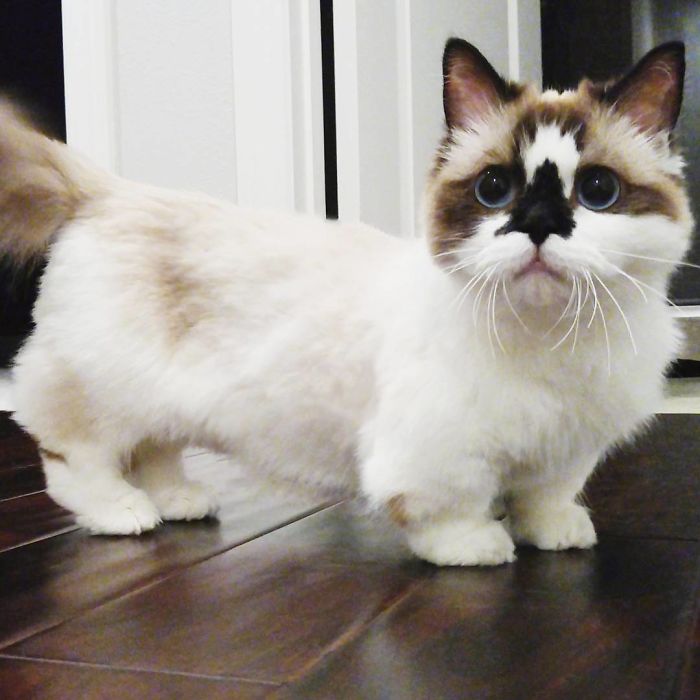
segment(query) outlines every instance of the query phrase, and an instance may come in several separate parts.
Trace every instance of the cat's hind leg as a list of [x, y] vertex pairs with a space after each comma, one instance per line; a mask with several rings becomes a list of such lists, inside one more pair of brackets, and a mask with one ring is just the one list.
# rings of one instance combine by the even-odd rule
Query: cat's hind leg
[[129, 478], [132, 483], [145, 491], [155, 505], [162, 519], [167, 521], [184, 520], [196, 520], [216, 515], [218, 508], [216, 500], [204, 485], [187, 477], [183, 465], [182, 446], [174, 443], [160, 444], [145, 440], [135, 450], [132, 458]]
[[89, 392], [82, 369], [77, 369], [54, 353], [54, 338], [42, 335], [40, 326], [19, 354], [13, 372], [15, 381], [14, 396], [16, 407], [14, 418], [38, 441], [47, 483], [47, 492], [57, 503], [75, 513], [78, 523], [94, 533], [119, 535], [138, 534], [153, 529], [160, 521], [159, 512], [146, 493], [131, 484], [124, 478], [124, 455], [135, 438], [122, 416], [116, 417], [109, 411], [114, 399], [96, 387]]
[[122, 466], [119, 455], [94, 445], [76, 444], [63, 449], [59, 452], [39, 447], [47, 483], [47, 492], [57, 503], [75, 513], [77, 523], [94, 534], [117, 535], [140, 534], [157, 526], [160, 521], [159, 512], [146, 493], [128, 483], [122, 475]]

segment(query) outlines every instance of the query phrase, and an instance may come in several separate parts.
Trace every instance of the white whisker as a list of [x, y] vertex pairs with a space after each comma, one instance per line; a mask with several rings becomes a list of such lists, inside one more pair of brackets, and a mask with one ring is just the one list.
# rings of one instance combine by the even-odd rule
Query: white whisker
[[640, 293], [646, 303], [648, 303], [648, 298], [646, 294], [639, 283], [637, 279], [627, 273], [619, 267], [608, 261], [608, 264], [612, 266], [616, 271], [631, 282], [637, 289]]
[[585, 308], [585, 306], [589, 298], [590, 294], [590, 286], [588, 282], [588, 279], [584, 277], [584, 278], [586, 282], [586, 289], [584, 297], [582, 303], [582, 313]]
[[467, 268], [473, 264], [478, 263], [480, 256], [476, 255], [469, 258], [463, 260], [459, 263], [446, 269], [447, 274], [450, 275]]
[[592, 273], [595, 278], [596, 278], [613, 302], [613, 303], [619, 312], [626, 327], [635, 356], [638, 354], [637, 346], [628, 320], [620, 305], [614, 295], [597, 274]]
[[479, 308], [480, 310], [481, 299], [485, 289], [490, 280], [498, 265], [495, 264], [489, 268], [489, 272], [484, 281], [480, 287], [477, 293], [472, 307], [473, 311], [474, 326], [476, 327], [478, 318]]
[[[573, 331], [576, 325], [578, 317], [578, 312], [573, 321], [568, 329], [561, 339], [552, 347], [550, 349], [552, 352], [562, 345]], [[577, 278], [572, 276], [572, 283], [576, 291], [577, 297], [580, 302], [580, 295]]]
[[594, 297], [594, 302], [595, 302], [593, 315], [589, 323], [589, 327], [595, 317], [596, 310], [599, 310], [604, 332], [605, 339], [606, 343], [607, 359], [608, 376], [611, 376], [612, 372], [611, 367], [611, 350], [607, 325], [603, 309], [599, 301], [594, 281], [593, 281], [589, 272], [584, 270], [584, 273], [587, 277], [591, 285], [591, 287]]
[[638, 279], [637, 278], [637, 283], [663, 300], [668, 304], [676, 309], [680, 308], [673, 302], [667, 296], [660, 292], [652, 286]]
[[588, 284], [588, 288], [591, 290], [593, 297], [593, 311], [590, 319], [586, 327], [589, 328], [592, 326], [599, 304], [596, 289], [592, 279], [590, 275], [586, 270], [582, 270], [586, 278]]
[[496, 358], [495, 349], [493, 342], [491, 330], [491, 312], [492, 294], [491, 289], [488, 294], [488, 298], [487, 302], [486, 313], [487, 333], [492, 356], [492, 357]]
[[565, 317], [573, 301], [575, 292], [575, 288], [573, 282], [573, 276], [572, 279], [572, 284], [571, 293], [566, 305], [563, 310], [561, 314], [557, 320], [549, 329], [543, 336], [544, 338], [548, 337]]
[[662, 263], [700, 269], [700, 265], [690, 263], [683, 261], [641, 255], [617, 251], [609, 249], [602, 249], [601, 247], [600, 251], [638, 259], [642, 260]]
[[494, 334], [498, 344], [502, 352], [507, 355], [507, 352], [501, 340], [500, 336], [498, 332], [497, 326], [496, 309], [495, 311], [498, 289], [499, 285], [503, 284], [503, 279], [497, 279], [494, 285], [493, 295], [492, 299], [491, 310], [493, 324]]
[[487, 274], [490, 268], [488, 268], [471, 278], [464, 286], [457, 295], [452, 303], [453, 305], [456, 304], [458, 313], [469, 292], [485, 274]]
[[531, 336], [532, 332], [519, 315], [512, 303], [508, 293], [508, 289], [507, 282], [504, 281], [503, 286], [504, 295], [506, 302], [510, 309], [513, 315], [521, 326]]
[[[580, 319], [582, 312], [583, 307], [585, 304], [585, 298], [582, 305], [581, 296], [582, 298], [581, 289], [581, 283], [579, 279], [577, 282], [578, 287], [577, 294], [577, 306], [575, 320], [575, 329], [571, 352], [572, 356], [574, 354], [577, 342], [578, 335], [579, 333]], [[587, 292], [588, 294], [588, 287]]]

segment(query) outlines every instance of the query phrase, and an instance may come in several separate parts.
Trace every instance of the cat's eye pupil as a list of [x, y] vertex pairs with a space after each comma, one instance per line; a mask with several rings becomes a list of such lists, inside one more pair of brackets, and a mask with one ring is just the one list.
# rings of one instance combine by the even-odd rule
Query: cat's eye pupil
[[596, 211], [604, 210], [610, 207], [618, 200], [620, 193], [620, 184], [618, 178], [611, 170], [601, 167], [594, 167], [585, 172], [577, 184], [577, 197], [580, 203], [587, 208]]
[[477, 200], [483, 205], [490, 208], [499, 208], [505, 206], [512, 201], [514, 194], [513, 182], [511, 176], [505, 168], [498, 166], [491, 166], [482, 172], [475, 184], [475, 195]]

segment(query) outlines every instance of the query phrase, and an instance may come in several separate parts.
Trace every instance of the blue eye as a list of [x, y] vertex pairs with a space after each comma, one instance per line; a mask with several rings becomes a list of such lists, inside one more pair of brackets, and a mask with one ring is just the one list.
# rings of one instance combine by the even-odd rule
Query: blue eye
[[620, 183], [618, 178], [610, 169], [600, 166], [595, 166], [586, 170], [578, 180], [576, 187], [577, 200], [585, 207], [594, 211], [600, 211], [610, 208], [620, 197]]
[[515, 193], [515, 188], [513, 180], [508, 171], [503, 166], [490, 166], [483, 171], [476, 180], [474, 192], [477, 200], [484, 206], [490, 208], [501, 208], [507, 205], [513, 200]]

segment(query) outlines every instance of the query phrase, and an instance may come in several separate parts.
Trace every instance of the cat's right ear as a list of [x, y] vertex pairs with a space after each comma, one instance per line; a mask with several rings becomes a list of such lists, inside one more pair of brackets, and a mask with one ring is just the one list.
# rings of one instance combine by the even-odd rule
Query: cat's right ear
[[625, 115], [644, 132], [654, 133], [664, 130], [671, 131], [674, 127], [678, 118], [682, 102], [685, 67], [685, 48], [683, 43], [675, 41], [659, 46], [648, 52], [626, 76], [604, 91], [603, 100], [619, 112]]
[[498, 74], [484, 56], [472, 45], [461, 39], [451, 37], [446, 44], [443, 56], [443, 100], [446, 122], [449, 129], [457, 128], [468, 129], [471, 124], [480, 120], [499, 106], [510, 97], [511, 86]]

